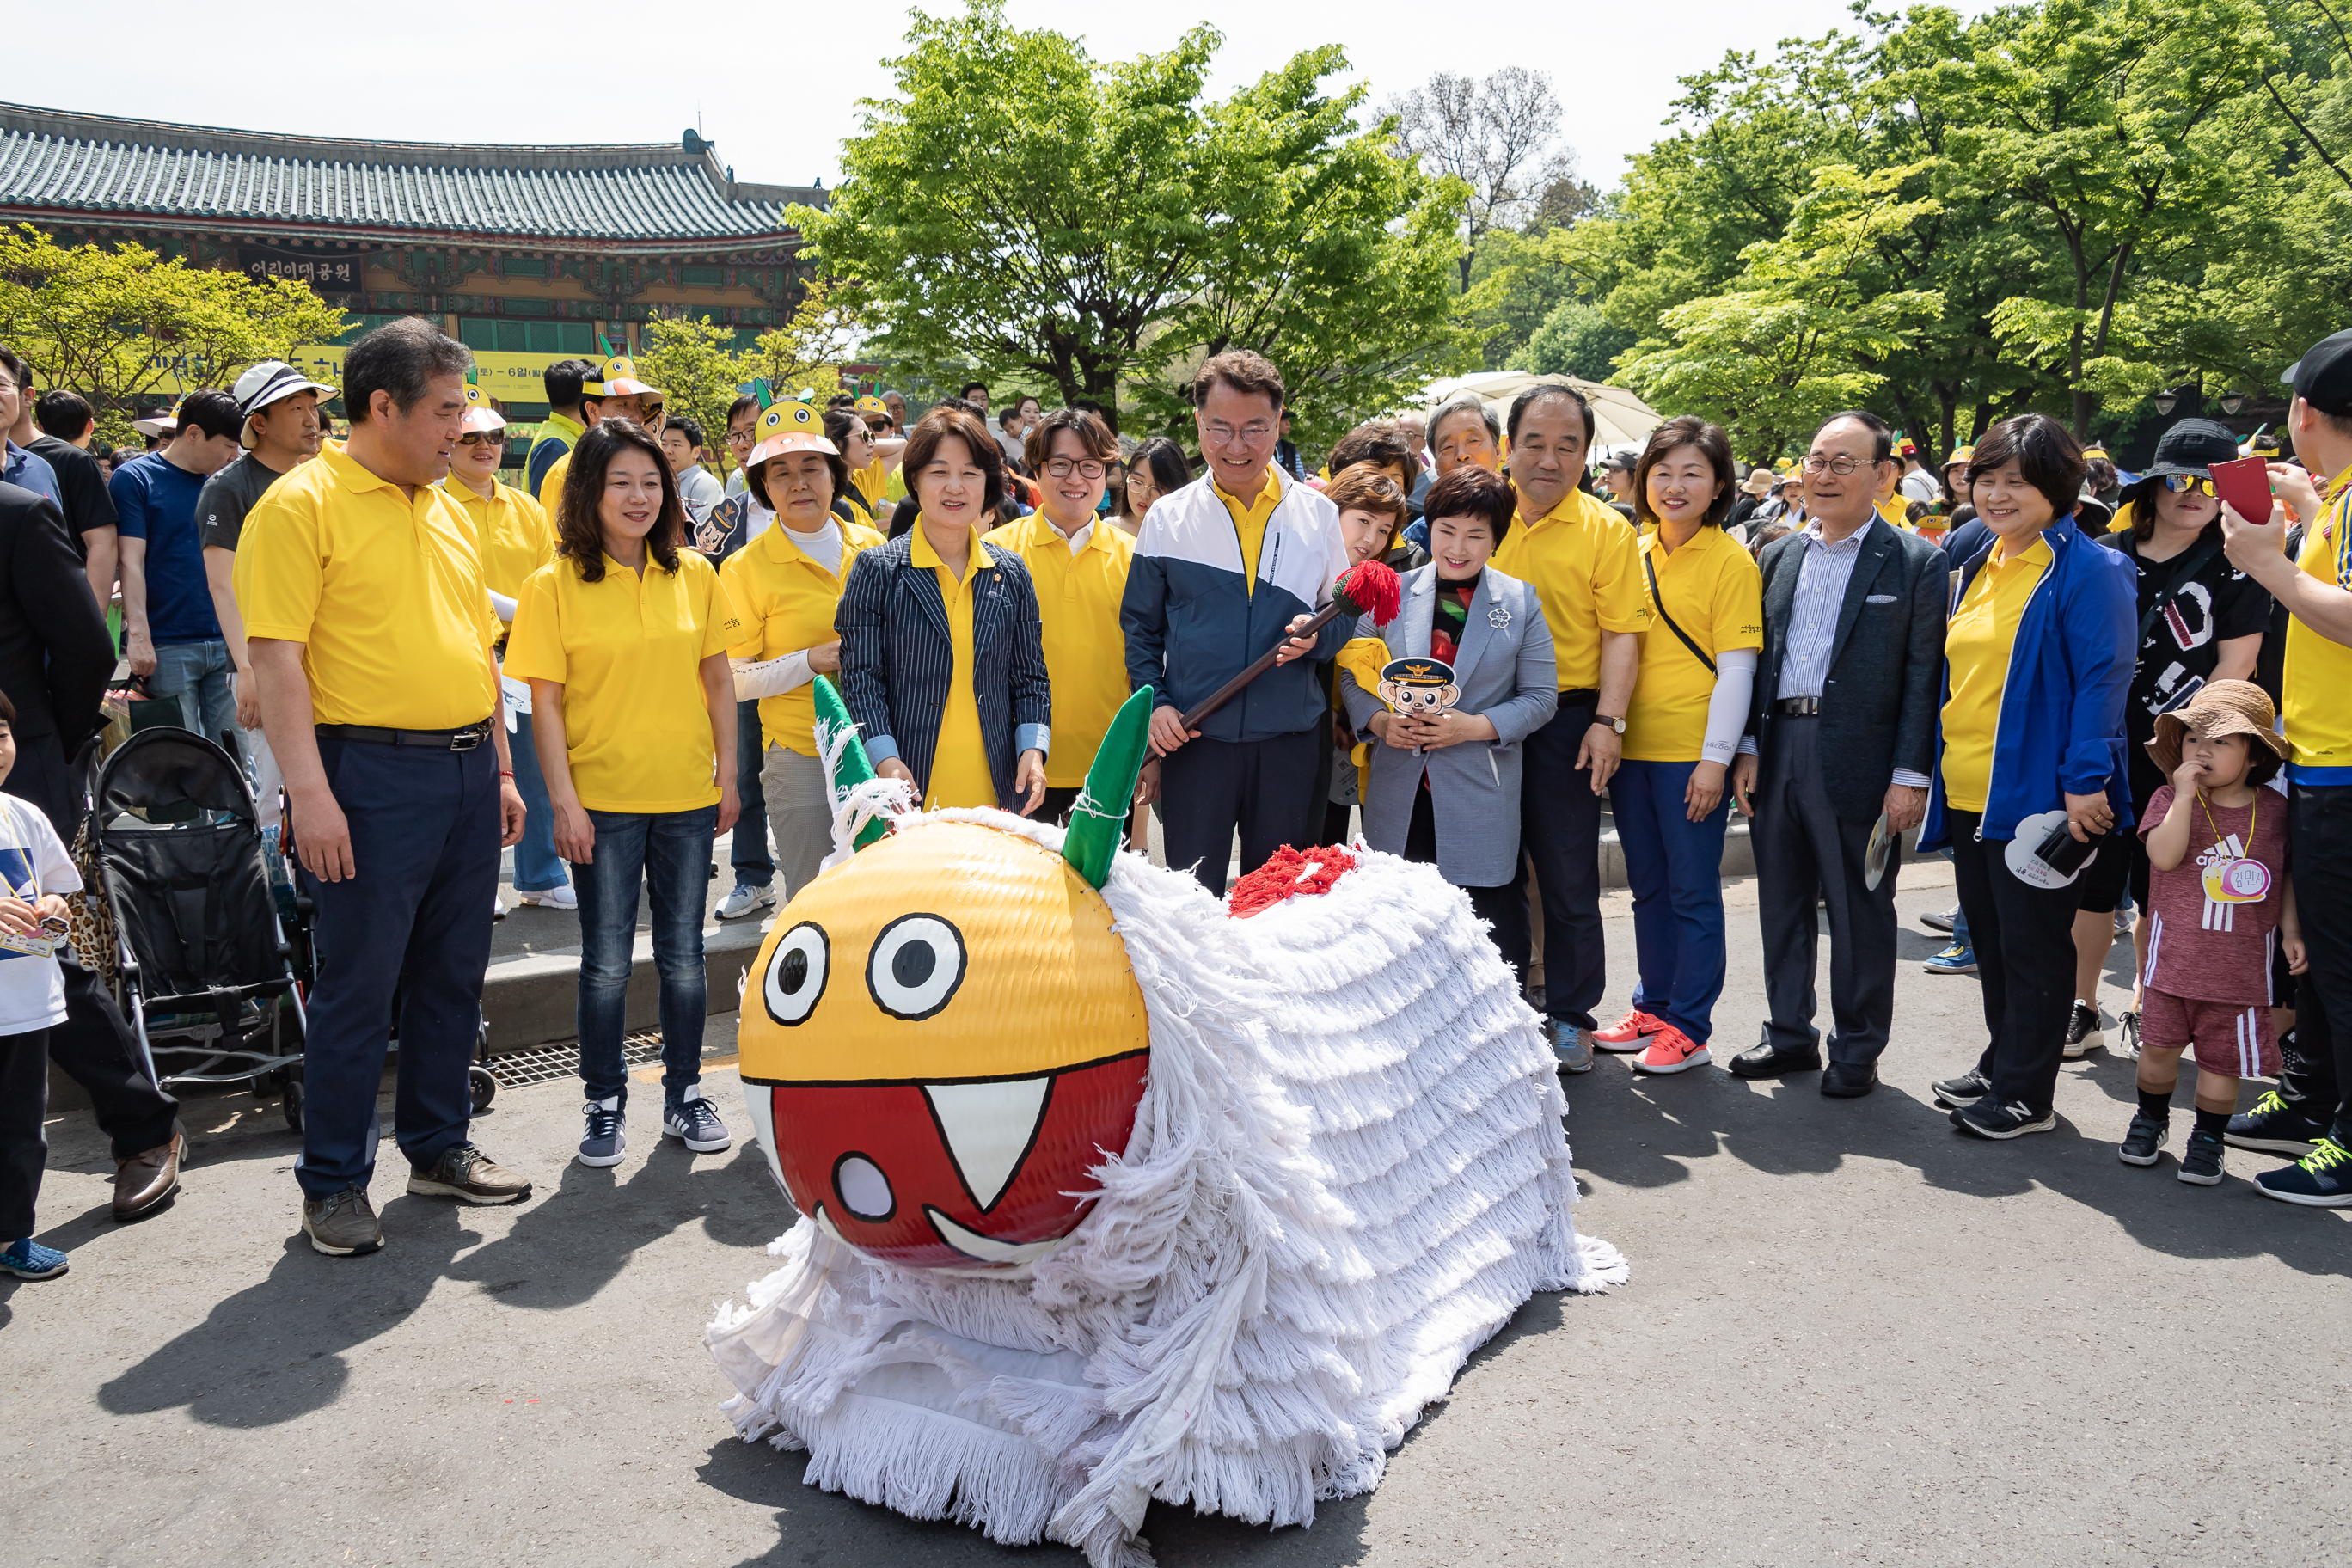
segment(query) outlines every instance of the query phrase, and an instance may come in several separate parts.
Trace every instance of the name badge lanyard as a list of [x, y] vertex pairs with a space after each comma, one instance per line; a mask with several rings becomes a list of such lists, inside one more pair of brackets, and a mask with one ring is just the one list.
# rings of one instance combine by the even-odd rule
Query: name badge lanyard
[[[2236, 904], [2258, 901], [2267, 896], [2273, 878], [2267, 866], [2249, 856], [2233, 856], [2229, 853], [2229, 844], [2217, 825], [2201, 788], [2197, 796], [2221, 855], [2205, 867], [2201, 879], [2207, 898], [2215, 903]], [[2255, 789], [2244, 847], [2251, 851], [2258, 818], [2261, 790]]]

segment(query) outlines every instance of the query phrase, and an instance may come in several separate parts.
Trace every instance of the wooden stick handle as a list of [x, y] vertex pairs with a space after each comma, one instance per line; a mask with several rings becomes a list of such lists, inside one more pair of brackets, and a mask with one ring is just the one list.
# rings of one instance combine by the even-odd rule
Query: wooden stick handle
[[1318, 612], [1299, 632], [1285, 634], [1282, 640], [1183, 716], [1181, 723], [1188, 732], [1273, 667], [1285, 643], [1294, 637], [1312, 637], [1341, 614], [1342, 606], [1335, 595], [1333, 603]]

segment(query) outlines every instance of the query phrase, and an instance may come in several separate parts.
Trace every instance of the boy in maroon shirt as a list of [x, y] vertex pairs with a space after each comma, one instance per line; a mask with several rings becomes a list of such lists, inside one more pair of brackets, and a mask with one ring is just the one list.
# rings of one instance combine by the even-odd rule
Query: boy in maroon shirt
[[2181, 1051], [2193, 1046], [2198, 1070], [2195, 1122], [2178, 1173], [2180, 1182], [2217, 1185], [2223, 1176], [2223, 1137], [2243, 1078], [2276, 1074], [2280, 1061], [2271, 1017], [2273, 949], [2282, 946], [2294, 973], [2306, 964], [2292, 889], [2286, 877], [2288, 837], [2285, 797], [2263, 788], [2284, 762], [2270, 698], [2251, 681], [2208, 682], [2184, 709], [2158, 716], [2149, 752], [2171, 781], [2153, 795], [2140, 821], [2151, 866], [2149, 936], [2137, 1083], [2139, 1107], [2118, 1154], [2128, 1164], [2153, 1166], [2165, 1140]]

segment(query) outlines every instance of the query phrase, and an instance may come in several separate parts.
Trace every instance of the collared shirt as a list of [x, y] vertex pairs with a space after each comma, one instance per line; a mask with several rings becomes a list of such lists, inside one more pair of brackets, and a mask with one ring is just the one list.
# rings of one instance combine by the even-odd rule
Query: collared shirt
[[570, 450], [585, 432], [581, 422], [562, 414], [551, 412], [541, 423], [539, 437], [530, 447], [526, 462], [526, 488], [540, 494], [544, 504], [543, 479], [549, 467]]
[[1254, 596], [1258, 560], [1270, 518], [1281, 500], [1283, 480], [1279, 468], [1268, 467], [1265, 482], [1254, 500], [1245, 503], [1227, 491], [1211, 472], [1212, 489], [1233, 519], [1240, 544], [1246, 591]]
[[1046, 771], [1048, 785], [1058, 788], [1080, 786], [1115, 714], [1129, 695], [1120, 612], [1134, 552], [1133, 540], [1118, 529], [1099, 527], [1092, 519], [1066, 537], [1041, 512], [990, 531], [986, 542], [1020, 556], [1028, 566], [1038, 601], [1042, 647], [1052, 691], [1052, 734], [1057, 739]]
[[247, 515], [236, 555], [234, 591], [248, 637], [301, 642], [316, 722], [423, 730], [456, 729], [483, 721], [497, 710], [499, 696], [487, 651], [499, 633], [470, 527], [437, 486], [416, 486], [408, 496], [332, 446], [270, 488]]
[[[838, 641], [833, 623], [843, 586], [858, 552], [885, 543], [882, 534], [856, 524], [839, 527], [840, 554], [837, 571], [829, 570], [794, 543], [789, 530], [772, 527], [729, 556], [719, 570], [741, 621], [737, 639], [727, 648], [731, 658], [765, 661]], [[815, 710], [814, 687], [804, 683], [789, 691], [758, 700], [763, 742], [811, 757], [819, 755], [814, 742]]]
[[[1869, 525], [1858, 528], [1835, 545], [1827, 544], [1817, 519], [1803, 529], [1804, 552], [1794, 593], [1776, 699], [1825, 695], [1837, 625]], [[1889, 784], [1927, 790], [1932, 780], [1916, 771], [1895, 767]], [[1741, 742], [1741, 753], [1754, 754], [1759, 748], [1751, 737]]]
[[994, 569], [978, 528], [971, 529], [967, 565], [961, 581], [940, 559], [919, 522], [910, 545], [910, 564], [934, 572], [948, 615], [953, 659], [950, 688], [923, 801], [925, 810], [998, 805], [996, 787], [987, 756], [974, 685], [976, 658], [974, 586], [981, 572]]
[[1639, 549], [1659, 581], [1657, 595], [1651, 596], [1647, 571], [1642, 574], [1642, 591], [1654, 614], [1642, 633], [1637, 681], [1627, 716], [1622, 752], [1625, 760], [1670, 763], [1701, 761], [1717, 674], [1693, 654], [1658, 612], [1660, 602], [1677, 626], [1710, 656], [1760, 648], [1762, 641], [1760, 576], [1753, 556], [1718, 527], [1702, 527], [1690, 541], [1669, 553], [1656, 531], [1641, 539]]
[[537, 498], [551, 523], [560, 529], [562, 491], [568, 474], [572, 452], [568, 447], [557, 457], [547, 469], [538, 487]]
[[1551, 510], [1531, 523], [1517, 516], [1489, 563], [1496, 570], [1531, 584], [1538, 591], [1555, 645], [1558, 687], [1560, 691], [1597, 688], [1601, 676], [1601, 633], [1638, 633], [1648, 628], [1651, 617], [1640, 564], [1637, 535], [1622, 515], [1592, 496], [1572, 489]]
[[523, 586], [508, 646], [506, 673], [511, 679], [562, 685], [562, 722], [573, 786], [584, 808], [617, 813], [664, 814], [701, 809], [719, 801], [713, 729], [699, 665], [741, 638], [741, 626], [728, 590], [707, 558], [682, 549], [674, 573], [648, 556], [642, 574], [606, 556], [601, 580], [589, 584], [572, 561], [560, 558], [536, 571]]
[[1952, 616], [1946, 634], [1950, 692], [1942, 711], [1944, 752], [1941, 763], [1947, 804], [1954, 809], [1981, 813], [1989, 795], [2000, 703], [2024, 607], [2054, 558], [2048, 542], [2037, 534], [2030, 549], [2006, 557], [1998, 542]]
[[[2294, 783], [2315, 786], [2352, 785], [2352, 704], [2345, 695], [2352, 689], [2352, 650], [2305, 625], [2300, 618], [2291, 618], [2286, 632], [2282, 681], [2283, 710], [2290, 753], [2289, 776]], [[2352, 468], [2348, 468], [2326, 489], [2326, 503], [2305, 534], [2297, 569], [2319, 582], [2352, 591]]]
[[5, 465], [0, 465], [0, 481], [18, 486], [46, 497], [64, 511], [64, 499], [54, 470], [46, 459], [10, 440], [5, 442]]
[[442, 487], [471, 524], [489, 591], [519, 600], [524, 582], [555, 558], [553, 531], [540, 503], [525, 493], [493, 479], [491, 498], [480, 498], [454, 473], [442, 480]]

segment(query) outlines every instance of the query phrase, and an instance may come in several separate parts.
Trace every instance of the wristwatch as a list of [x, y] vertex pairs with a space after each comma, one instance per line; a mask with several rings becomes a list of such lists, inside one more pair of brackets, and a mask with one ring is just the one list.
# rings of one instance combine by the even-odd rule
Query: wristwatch
[[1602, 715], [1596, 712], [1591, 722], [1596, 726], [1604, 725], [1611, 727], [1617, 735], [1621, 736], [1626, 731], [1627, 724], [1625, 718]]

